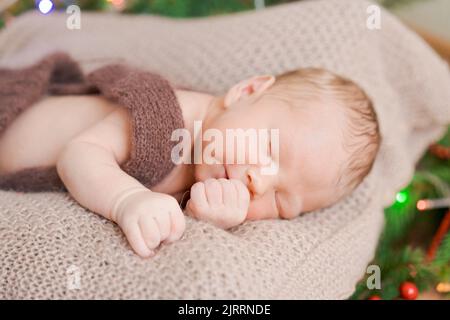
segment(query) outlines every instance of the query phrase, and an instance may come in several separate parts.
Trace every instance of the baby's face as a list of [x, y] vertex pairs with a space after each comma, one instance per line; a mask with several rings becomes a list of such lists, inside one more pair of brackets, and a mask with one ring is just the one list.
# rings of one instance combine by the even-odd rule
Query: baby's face
[[[344, 121], [342, 110], [331, 102], [326, 103], [318, 100], [294, 106], [275, 97], [264, 96], [259, 99], [240, 99], [225, 107], [219, 115], [204, 125], [203, 130], [214, 128], [220, 130], [226, 137], [226, 129], [279, 129], [278, 154], [272, 146], [269, 155], [279, 168], [274, 174], [262, 174], [262, 169], [268, 164], [252, 163], [249, 160], [254, 152], [246, 143], [245, 164], [238, 164], [236, 158], [228, 165], [224, 155], [228, 151], [216, 152], [214, 156], [221, 164], [198, 164], [195, 168], [196, 181], [203, 181], [209, 178], [225, 178], [241, 180], [249, 190], [251, 198], [247, 219], [252, 220], [271, 218], [294, 218], [302, 212], [314, 210], [331, 205], [337, 200], [337, 189], [335, 185], [339, 176], [341, 165], [347, 156], [343, 149], [342, 132]], [[204, 141], [203, 149], [208, 145]], [[277, 143], [271, 140], [271, 144]]]

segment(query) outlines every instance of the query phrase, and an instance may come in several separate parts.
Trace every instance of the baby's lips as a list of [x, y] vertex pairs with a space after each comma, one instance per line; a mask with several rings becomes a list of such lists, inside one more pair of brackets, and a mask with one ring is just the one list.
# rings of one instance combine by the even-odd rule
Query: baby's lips
[[223, 174], [225, 179], [229, 179], [229, 176], [228, 171], [226, 165], [224, 165], [222, 166], [223, 170]]
[[214, 170], [213, 178], [216, 179], [222, 179], [220, 178], [228, 179], [228, 176], [227, 171], [225, 165], [215, 165], [217, 166], [217, 170]]

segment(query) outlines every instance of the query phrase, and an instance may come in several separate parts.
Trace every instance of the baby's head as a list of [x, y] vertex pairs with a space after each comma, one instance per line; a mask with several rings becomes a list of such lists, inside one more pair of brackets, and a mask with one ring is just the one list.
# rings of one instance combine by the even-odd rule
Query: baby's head
[[380, 144], [380, 136], [376, 115], [370, 100], [361, 88], [351, 81], [323, 69], [308, 68], [294, 71], [275, 77], [269, 75], [250, 78], [237, 83], [222, 97], [218, 98], [215, 106], [205, 119], [203, 129], [214, 128], [220, 130], [225, 137], [226, 129], [279, 129], [278, 149], [276, 153], [272, 147], [269, 155], [279, 168], [275, 174], [262, 174], [262, 164], [249, 162], [252, 151], [250, 147], [245, 150], [245, 164], [232, 163], [226, 164], [224, 152], [214, 154], [220, 165], [198, 164], [195, 169], [196, 180], [203, 180], [210, 178], [220, 178], [239, 179], [247, 185], [251, 195], [251, 201], [247, 219], [280, 218], [292, 218], [298, 216], [301, 212], [310, 211], [330, 206], [351, 192], [370, 171]]

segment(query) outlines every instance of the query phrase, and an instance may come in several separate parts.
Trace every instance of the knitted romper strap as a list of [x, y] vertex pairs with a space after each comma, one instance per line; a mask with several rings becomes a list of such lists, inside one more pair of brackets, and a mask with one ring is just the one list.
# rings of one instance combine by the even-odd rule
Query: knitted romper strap
[[[130, 155], [126, 162], [122, 164], [122, 169], [149, 188], [160, 182], [175, 166], [171, 160], [171, 151], [176, 142], [170, 140], [173, 130], [184, 127], [182, 113], [173, 89], [167, 80], [158, 75], [148, 72], [142, 71], [123, 65], [109, 65], [96, 70], [84, 77], [78, 64], [65, 53], [56, 53], [46, 57], [36, 64], [24, 69], [0, 69], [0, 137], [19, 114], [38, 101], [47, 94], [59, 95], [76, 94], [100, 94], [124, 107], [130, 110], [132, 126], [131, 149]], [[55, 166], [28, 168], [10, 174], [0, 175], [0, 189], [20, 191], [63, 191], [65, 188], [57, 173]]]

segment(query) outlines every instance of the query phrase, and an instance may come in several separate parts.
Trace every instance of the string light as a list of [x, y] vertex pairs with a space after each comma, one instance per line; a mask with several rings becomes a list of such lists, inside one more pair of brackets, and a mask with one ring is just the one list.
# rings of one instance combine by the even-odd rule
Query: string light
[[440, 282], [442, 283], [438, 283], [438, 285], [436, 287], [436, 291], [440, 293], [449, 293], [450, 291], [450, 284], [449, 282], [443, 283], [445, 282]]
[[39, 0], [38, 7], [39, 11], [44, 14], [47, 14], [53, 9], [54, 5], [52, 1], [50, 0], [41, 0], [40, 2]]
[[406, 190], [403, 190], [397, 193], [395, 199], [396, 197], [396, 202], [401, 204], [405, 203], [408, 199], [408, 192], [407, 194]]
[[427, 206], [427, 201], [425, 200], [419, 200], [416, 205], [416, 206], [418, 210], [422, 211], [426, 210], [428, 205]]
[[107, 0], [107, 2], [111, 3], [113, 7], [117, 10], [121, 10], [124, 9], [125, 5], [125, 0]]
[[450, 207], [450, 198], [443, 198], [441, 199], [422, 199], [418, 201], [416, 205], [417, 209], [421, 211], [435, 209], [443, 208], [447, 208]]

